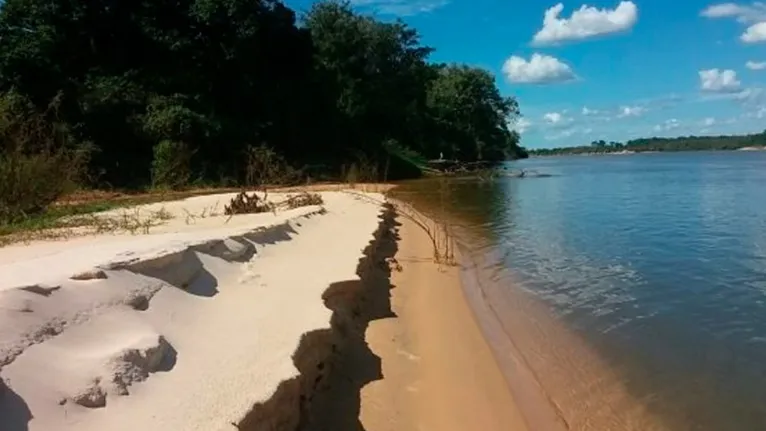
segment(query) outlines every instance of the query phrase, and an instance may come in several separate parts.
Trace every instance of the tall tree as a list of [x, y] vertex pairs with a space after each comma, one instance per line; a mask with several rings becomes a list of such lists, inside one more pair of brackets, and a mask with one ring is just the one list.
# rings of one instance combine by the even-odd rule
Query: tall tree
[[501, 96], [493, 77], [487, 70], [458, 65], [441, 65], [436, 67], [438, 75], [429, 87], [428, 104], [434, 130], [433, 136], [441, 139], [421, 149], [428, 155], [434, 157], [438, 153], [442, 153], [451, 158], [462, 160], [501, 160], [519, 155], [518, 134], [509, 130], [507, 125], [519, 115], [519, 107], [515, 99]]

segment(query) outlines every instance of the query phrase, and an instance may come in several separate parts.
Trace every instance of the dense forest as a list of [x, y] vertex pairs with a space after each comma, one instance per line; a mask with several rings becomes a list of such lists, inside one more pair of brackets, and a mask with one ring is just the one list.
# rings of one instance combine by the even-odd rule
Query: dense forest
[[669, 138], [641, 138], [622, 143], [613, 141], [607, 142], [602, 140], [594, 141], [589, 146], [563, 147], [559, 148], [530, 150], [529, 154], [541, 156], [575, 154], [596, 154], [622, 152], [626, 151], [631, 152], [659, 152], [735, 150], [748, 147], [766, 147], [766, 130], [762, 133], [749, 135], [715, 136], [693, 136]]
[[346, 2], [318, 2], [302, 16], [275, 0], [136, 0], [130, 1], [4, 0], [0, 12], [0, 200], [6, 203], [29, 193], [31, 177], [63, 185], [40, 191], [51, 199], [66, 182], [113, 188], [180, 187], [197, 184], [238, 186], [249, 182], [273, 165], [292, 169], [296, 177], [337, 177], [365, 165], [375, 179], [417, 175], [416, 161], [440, 156], [467, 161], [490, 161], [525, 156], [517, 134], [506, 125], [520, 114], [515, 99], [501, 96], [491, 72], [458, 64], [432, 64], [428, 59], [433, 49], [421, 44], [418, 32], [401, 21], [384, 22], [356, 13]]

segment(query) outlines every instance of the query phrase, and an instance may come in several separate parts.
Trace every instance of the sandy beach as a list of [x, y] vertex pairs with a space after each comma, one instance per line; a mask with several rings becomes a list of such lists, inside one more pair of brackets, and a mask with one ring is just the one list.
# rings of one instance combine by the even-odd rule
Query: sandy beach
[[424, 231], [384, 203], [383, 195], [324, 192], [322, 205], [268, 213], [236, 216], [230, 219], [213, 211], [232, 195], [213, 195], [141, 207], [145, 213], [163, 211], [165, 221], [141, 234], [101, 234], [14, 245], [0, 249], [0, 422], [3, 430], [311, 430], [527, 429], [512, 396], [464, 298], [457, 267], [436, 265], [431, 244]]
[[[400, 249], [396, 256], [402, 270], [393, 273], [392, 305], [398, 318], [375, 322], [366, 333], [371, 347], [383, 360], [384, 375], [392, 376], [364, 387], [362, 401], [362, 421], [371, 423], [368, 429], [392, 430], [396, 429], [429, 430], [527, 430], [526, 426], [506, 383], [463, 295], [458, 267], [437, 265], [432, 259], [433, 251], [430, 241], [423, 230], [405, 217], [400, 217]], [[399, 424], [386, 423], [386, 419], [397, 411], [405, 412]]]

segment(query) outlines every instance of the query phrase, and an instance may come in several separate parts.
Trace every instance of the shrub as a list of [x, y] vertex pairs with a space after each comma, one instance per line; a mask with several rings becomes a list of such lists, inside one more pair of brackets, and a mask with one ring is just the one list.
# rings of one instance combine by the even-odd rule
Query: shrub
[[267, 185], [286, 185], [298, 182], [302, 176], [302, 172], [294, 168], [287, 163], [283, 157], [271, 148], [265, 145], [248, 146], [245, 152], [246, 161], [245, 172], [245, 185], [251, 187], [261, 188]]
[[191, 162], [192, 152], [185, 143], [165, 140], [155, 145], [153, 151], [152, 171], [151, 174], [153, 187], [158, 188], [163, 188], [176, 190], [184, 187], [189, 184], [191, 176]]
[[76, 152], [60, 150], [53, 152], [48, 151], [34, 154], [24, 154], [18, 151], [0, 155], [0, 223], [10, 223], [43, 212], [48, 206], [64, 193], [72, 191], [75, 187], [80, 174], [84, 169], [84, 162]]
[[4, 224], [14, 222], [42, 212], [60, 196], [76, 187], [86, 169], [89, 151], [85, 145], [75, 146], [68, 129], [55, 120], [59, 99], [54, 99], [45, 112], [38, 112], [26, 99], [12, 92], [0, 95], [0, 223]]

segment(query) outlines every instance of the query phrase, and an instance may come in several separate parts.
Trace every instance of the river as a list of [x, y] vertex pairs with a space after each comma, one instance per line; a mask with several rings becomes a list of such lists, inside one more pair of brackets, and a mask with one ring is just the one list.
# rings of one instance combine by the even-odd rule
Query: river
[[533, 376], [552, 409], [571, 430], [766, 430], [766, 152], [697, 152], [536, 158], [508, 163], [507, 169], [524, 169], [533, 174], [522, 178], [422, 180], [402, 185], [394, 194], [439, 218], [447, 220], [461, 243], [461, 252], [479, 274], [477, 286], [493, 315], [479, 315], [479, 319], [496, 319], [504, 331], [488, 335], [500, 362], [508, 361], [505, 350], [512, 344], [520, 357], [516, 357]]

